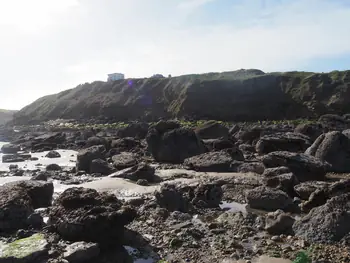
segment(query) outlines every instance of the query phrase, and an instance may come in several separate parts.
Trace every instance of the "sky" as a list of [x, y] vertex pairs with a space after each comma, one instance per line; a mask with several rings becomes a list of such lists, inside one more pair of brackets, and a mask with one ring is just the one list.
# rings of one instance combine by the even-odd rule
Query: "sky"
[[119, 72], [123, 73], [128, 77], [146, 77], [157, 73], [176, 75], [195, 73], [228, 71], [244, 68], [257, 68], [266, 72], [298, 70], [321, 72], [350, 69], [350, 1], [346, 0], [29, 0], [0, 0], [0, 92], [1, 96], [0, 109], [19, 109], [42, 96], [73, 88], [79, 84], [99, 80], [106, 80], [108, 73]]

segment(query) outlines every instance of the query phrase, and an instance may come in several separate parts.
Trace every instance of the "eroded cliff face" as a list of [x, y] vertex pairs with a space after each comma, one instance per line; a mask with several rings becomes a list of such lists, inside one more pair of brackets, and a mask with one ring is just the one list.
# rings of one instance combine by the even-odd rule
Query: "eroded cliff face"
[[276, 73], [266, 74], [258, 70], [240, 70], [235, 72], [213, 73], [198, 75], [189, 75], [171, 78], [155, 79], [134, 79], [109, 82], [96, 82], [83, 84], [73, 89], [41, 98], [16, 113], [14, 119], [13, 124], [26, 124], [60, 118], [71, 119], [82, 119], [101, 118], [107, 120], [122, 121], [139, 119], [152, 120], [162, 118], [181, 117], [204, 119], [214, 119], [230, 121], [245, 121], [289, 119], [304, 117], [315, 117], [327, 113], [335, 113], [342, 114], [350, 112], [350, 71], [323, 73], [296, 72]]

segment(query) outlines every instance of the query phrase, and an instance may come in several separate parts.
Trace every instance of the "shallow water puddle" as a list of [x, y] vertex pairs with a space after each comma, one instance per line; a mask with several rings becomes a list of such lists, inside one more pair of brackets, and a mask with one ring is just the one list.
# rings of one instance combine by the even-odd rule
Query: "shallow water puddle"
[[220, 208], [227, 211], [228, 212], [233, 212], [233, 213], [237, 212], [241, 212], [246, 213], [247, 211], [246, 206], [247, 206], [246, 204], [242, 204], [237, 202], [222, 202], [222, 204], [220, 204]]
[[124, 246], [130, 256], [132, 256], [134, 261], [132, 262], [137, 263], [154, 263], [158, 262], [158, 260], [154, 258], [147, 256], [145, 256], [143, 257], [142, 253], [137, 249], [127, 246]]

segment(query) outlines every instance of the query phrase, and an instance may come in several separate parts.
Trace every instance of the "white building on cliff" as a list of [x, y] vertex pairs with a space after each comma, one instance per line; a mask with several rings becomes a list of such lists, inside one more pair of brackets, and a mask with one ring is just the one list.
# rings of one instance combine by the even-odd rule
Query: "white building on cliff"
[[113, 74], [108, 74], [108, 78], [107, 80], [108, 82], [117, 80], [121, 80], [125, 78], [124, 74], [120, 73], [111, 73]]

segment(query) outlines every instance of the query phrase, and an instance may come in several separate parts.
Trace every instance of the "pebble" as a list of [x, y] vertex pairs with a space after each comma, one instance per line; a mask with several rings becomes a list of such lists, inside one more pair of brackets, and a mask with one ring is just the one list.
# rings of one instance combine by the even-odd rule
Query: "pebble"
[[281, 241], [281, 240], [280, 236], [273, 236], [272, 235], [271, 240], [277, 242]]

